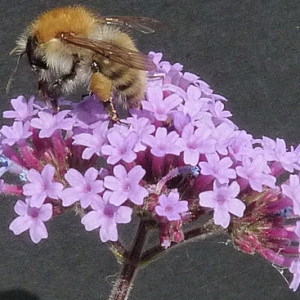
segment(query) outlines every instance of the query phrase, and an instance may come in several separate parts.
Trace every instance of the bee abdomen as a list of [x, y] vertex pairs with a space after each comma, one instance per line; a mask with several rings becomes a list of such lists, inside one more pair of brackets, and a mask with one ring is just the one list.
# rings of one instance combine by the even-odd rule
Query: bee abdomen
[[133, 81], [130, 81], [124, 84], [117, 85], [116, 88], [119, 92], [124, 92], [128, 91], [133, 88], [134, 84], [135, 84], [135, 80], [131, 80]]
[[139, 107], [141, 101], [144, 97], [146, 86], [146, 72], [143, 70], [137, 70], [105, 58], [98, 56], [93, 57], [94, 67], [95, 71], [101, 73], [112, 82], [112, 91], [117, 94], [120, 95], [127, 107]]

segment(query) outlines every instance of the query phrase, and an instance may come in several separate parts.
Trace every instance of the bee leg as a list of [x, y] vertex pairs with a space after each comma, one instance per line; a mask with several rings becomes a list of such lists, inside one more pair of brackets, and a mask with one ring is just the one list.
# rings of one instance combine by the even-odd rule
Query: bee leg
[[101, 73], [96, 71], [97, 72], [94, 72], [91, 78], [91, 85], [90, 87], [92, 92], [96, 94], [103, 103], [104, 106], [107, 113], [111, 118], [112, 122], [116, 123], [121, 121], [120, 120], [116, 110], [113, 103], [112, 96], [112, 84], [111, 80], [107, 78], [104, 74]]
[[59, 110], [57, 97], [52, 97], [50, 93], [48, 84], [46, 81], [40, 80], [38, 83], [38, 95], [40, 94], [43, 99], [48, 107], [53, 109], [55, 111], [53, 112], [58, 112]]
[[59, 88], [65, 83], [68, 81], [73, 81], [77, 74], [76, 72], [76, 68], [77, 66], [80, 61], [78, 55], [74, 54], [73, 55], [73, 62], [72, 67], [70, 73], [64, 75], [56, 80], [55, 81], [52, 86], [55, 89]]
[[76, 74], [75, 70], [74, 72], [67, 74], [61, 77], [54, 81], [53, 85], [52, 85], [54, 89], [60, 88], [62, 85], [68, 81], [70, 81], [74, 79], [76, 75]]

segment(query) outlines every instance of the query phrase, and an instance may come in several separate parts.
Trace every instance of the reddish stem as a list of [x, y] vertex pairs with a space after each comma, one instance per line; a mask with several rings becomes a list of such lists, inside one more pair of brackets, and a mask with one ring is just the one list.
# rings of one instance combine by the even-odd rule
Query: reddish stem
[[143, 247], [146, 240], [146, 236], [148, 231], [148, 226], [147, 221], [141, 220], [136, 234], [135, 241], [133, 245], [132, 250], [126, 255], [119, 277], [116, 282], [112, 290], [109, 300], [124, 300], [128, 299], [130, 291], [131, 291], [134, 279], [138, 269], [140, 257]]

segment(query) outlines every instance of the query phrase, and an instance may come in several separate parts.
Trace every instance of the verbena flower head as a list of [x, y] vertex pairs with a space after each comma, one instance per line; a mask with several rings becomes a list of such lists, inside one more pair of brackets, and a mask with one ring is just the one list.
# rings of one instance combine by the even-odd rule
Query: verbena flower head
[[[88, 96], [79, 104], [63, 108], [57, 113], [35, 104], [33, 97], [27, 103], [22, 96], [12, 100], [13, 111], [4, 112], [4, 117], [13, 119], [12, 126], [4, 125], [1, 130], [1, 193], [19, 195], [15, 210], [18, 216], [9, 227], [16, 234], [29, 230], [31, 239], [36, 243], [48, 236], [44, 222], [72, 208], [82, 216], [82, 223], [87, 231], [98, 229], [102, 242], [118, 240], [118, 223], [130, 223], [132, 213], [143, 219], [152, 220], [159, 229], [161, 246], [167, 248], [185, 240], [184, 224], [192, 222], [204, 215], [222, 229], [230, 234], [236, 248], [248, 253], [259, 253], [275, 264], [288, 268], [294, 277], [290, 287], [295, 291], [300, 283], [299, 250], [300, 226], [297, 222], [300, 214], [300, 182], [298, 172], [300, 168], [300, 148], [287, 150], [284, 140], [264, 137], [258, 141], [230, 121], [231, 113], [225, 110], [225, 98], [214, 93], [207, 83], [194, 74], [182, 72], [182, 65], [161, 61], [162, 53], [150, 54], [158, 69], [150, 73], [147, 90], [141, 109], [130, 109], [130, 116], [123, 118], [122, 123], [111, 125], [100, 101], [94, 96]], [[15, 173], [18, 184], [8, 183], [4, 172]], [[284, 176], [289, 179], [285, 182], [280, 181]]]

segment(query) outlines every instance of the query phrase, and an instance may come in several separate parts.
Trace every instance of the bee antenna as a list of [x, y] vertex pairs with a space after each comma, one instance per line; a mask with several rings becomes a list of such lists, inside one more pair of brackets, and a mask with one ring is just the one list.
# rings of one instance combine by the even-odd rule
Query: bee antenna
[[[12, 85], [13, 77], [14, 77], [16, 73], [21, 59], [24, 53], [20, 53], [22, 54], [19, 54], [17, 59], [15, 67], [12, 72], [9, 78], [8, 82], [6, 86], [6, 92], [8, 95], [11, 85]], [[16, 48], [14, 48], [10, 53], [9, 55], [12, 55], [16, 50]]]

